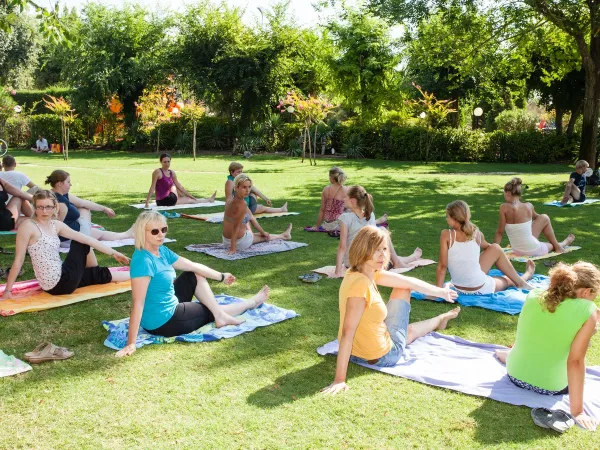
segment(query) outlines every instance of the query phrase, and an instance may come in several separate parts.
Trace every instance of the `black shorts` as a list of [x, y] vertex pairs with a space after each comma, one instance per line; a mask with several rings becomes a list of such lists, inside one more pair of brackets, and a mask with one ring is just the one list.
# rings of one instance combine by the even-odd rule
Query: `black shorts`
[[10, 231], [14, 229], [15, 227], [15, 222], [11, 212], [9, 210], [5, 209], [1, 211], [0, 212], [0, 231]]
[[209, 323], [214, 321], [214, 316], [203, 304], [192, 301], [197, 284], [197, 278], [194, 272], [184, 272], [175, 280], [174, 285], [175, 295], [179, 302], [172, 317], [162, 326], [153, 330], [147, 330], [149, 333], [166, 337], [171, 337], [186, 334], [196, 330]]
[[157, 206], [172, 206], [176, 205], [178, 198], [176, 194], [172, 192], [170, 192], [168, 196], [162, 199], [156, 201]]
[[91, 285], [106, 284], [112, 282], [112, 275], [110, 271], [107, 267], [85, 267], [87, 256], [90, 250], [89, 246], [76, 241], [72, 241], [69, 252], [62, 266], [61, 278], [55, 287], [45, 292], [55, 295], [63, 295], [73, 293], [77, 288]]

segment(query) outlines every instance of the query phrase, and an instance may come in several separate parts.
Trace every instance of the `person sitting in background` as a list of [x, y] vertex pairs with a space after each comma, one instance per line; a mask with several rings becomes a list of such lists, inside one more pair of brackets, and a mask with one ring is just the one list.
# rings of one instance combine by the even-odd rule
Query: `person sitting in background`
[[[7, 182], [21, 191], [24, 185], [29, 188], [27, 192], [33, 195], [38, 190], [38, 186], [34, 183], [22, 172], [15, 170], [17, 164], [15, 158], [11, 155], [6, 154], [2, 159], [2, 165], [3, 171], [0, 172], [0, 180]], [[33, 215], [33, 210], [28, 202], [24, 201], [22, 205], [22, 210], [23, 214], [29, 217]], [[12, 194], [8, 194], [8, 202], [12, 198]]]
[[[244, 198], [245, 201], [252, 214], [288, 212], [286, 201], [283, 206], [279, 208], [274, 208], [270, 199], [263, 194], [256, 186], [252, 185], [249, 195]], [[232, 162], [229, 166], [229, 173], [225, 185], [225, 197], [227, 202], [234, 194], [234, 179], [243, 172], [243, 165], [237, 162]], [[257, 197], [261, 198], [269, 206], [265, 206], [257, 203]]]
[[48, 141], [40, 135], [38, 135], [38, 139], [36, 142], [36, 147], [32, 148], [33, 151], [38, 152], [48, 152], [49, 150]]

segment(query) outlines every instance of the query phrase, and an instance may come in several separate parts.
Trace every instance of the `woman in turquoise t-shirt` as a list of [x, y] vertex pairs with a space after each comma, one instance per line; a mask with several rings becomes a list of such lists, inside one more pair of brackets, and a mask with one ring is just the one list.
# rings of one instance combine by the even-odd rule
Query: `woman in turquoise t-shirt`
[[585, 373], [585, 356], [592, 336], [596, 331], [600, 317], [600, 312], [594, 302], [600, 291], [600, 271], [592, 264], [585, 262], [579, 262], [571, 266], [560, 264], [550, 271], [550, 286], [547, 291], [533, 291], [528, 295], [519, 318], [514, 347], [509, 351], [499, 351], [495, 354], [501, 362], [506, 363], [509, 380], [519, 387], [547, 395], [569, 394], [571, 414], [587, 429], [595, 429], [598, 421], [585, 415], [583, 407], [583, 397]]
[[[207, 280], [212, 279], [231, 285], [236, 279], [231, 273], [220, 273], [208, 267], [179, 256], [166, 247], [162, 245], [168, 230], [166, 219], [160, 213], [153, 211], [146, 211], [140, 214], [134, 225], [136, 249], [132, 257], [130, 267], [132, 290], [132, 305], [127, 346], [116, 353], [118, 357], [131, 355], [137, 349], [135, 344], [140, 325], [151, 334], [169, 337], [190, 333], [213, 321], [217, 327], [240, 324], [244, 321], [233, 317], [258, 306], [268, 299], [270, 290], [266, 285], [253, 297], [247, 301], [222, 306], [217, 303]], [[184, 271], [177, 279], [175, 269]], [[192, 302], [194, 296], [200, 303]]]

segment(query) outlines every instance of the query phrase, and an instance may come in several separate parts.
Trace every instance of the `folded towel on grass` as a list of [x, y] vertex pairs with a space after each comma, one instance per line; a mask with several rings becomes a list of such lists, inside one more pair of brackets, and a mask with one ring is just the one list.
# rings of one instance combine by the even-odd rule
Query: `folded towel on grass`
[[[220, 213], [204, 214], [190, 215], [186, 214], [182, 214], [182, 217], [188, 218], [192, 219], [205, 221], [209, 223], [222, 223], [224, 219], [224, 212], [218, 212]], [[301, 213], [295, 212], [282, 212], [278, 213], [265, 213], [255, 214], [254, 216], [256, 219], [280, 217], [294, 215], [298, 215]]]
[[[24, 312], [34, 312], [64, 306], [83, 301], [122, 293], [131, 290], [131, 286], [130, 281], [89, 286], [77, 289], [74, 293], [66, 295], [52, 295], [43, 291], [36, 280], [30, 280], [28, 281], [18, 282], [13, 285], [13, 299], [0, 299], [0, 316], [9, 316]], [[109, 269], [113, 271], [129, 270], [128, 267], [115, 267]], [[0, 285], [0, 295], [4, 294], [5, 285]]]
[[[404, 273], [409, 271], [415, 268], [420, 266], [424, 266], [437, 263], [435, 261], [427, 259], [420, 259], [413, 262], [410, 267], [404, 268], [399, 268], [389, 270], [395, 273]], [[325, 266], [311, 271], [322, 274], [327, 275], [328, 278], [337, 278], [335, 275], [335, 266]]]
[[[242, 324], [234, 326], [227, 326], [220, 328], [215, 328], [214, 323], [210, 323], [191, 333], [174, 337], [167, 338], [150, 334], [140, 327], [136, 343], [136, 348], [152, 344], [172, 343], [176, 341], [196, 343], [214, 341], [226, 338], [231, 338], [259, 327], [270, 325], [299, 316], [295, 311], [284, 309], [264, 302], [260, 307], [247, 311], [239, 317], [246, 320]], [[127, 345], [129, 318], [119, 320], [101, 322], [109, 334], [104, 343], [108, 347], [118, 351]], [[244, 301], [243, 299], [220, 294], [215, 297], [219, 304], [224, 305]]]
[[[514, 315], [519, 314], [521, 311], [527, 295], [530, 291], [521, 290], [513, 287], [503, 291], [485, 295], [471, 295], [459, 293], [456, 303], [465, 306], [473, 306]], [[537, 288], [547, 288], [549, 285], [549, 276], [535, 274], [528, 283]], [[425, 295], [421, 293], [412, 292], [411, 297], [417, 300], [425, 300]], [[500, 270], [492, 269], [489, 273], [490, 276], [502, 276], [503, 274]], [[442, 302], [442, 299], [435, 299], [434, 301]]]
[[[112, 248], [116, 248], [126, 246], [132, 246], [136, 244], [134, 238], [125, 239], [112, 241], [103, 241], [105, 240], [100, 241], [105, 245]], [[71, 247], [63, 247], [61, 244], [60, 250], [58, 250], [62, 253], [68, 253], [70, 248]], [[163, 243], [167, 243], [176, 242], [176, 239], [165, 238]]]
[[32, 370], [31, 366], [13, 356], [6, 355], [1, 349], [0, 352], [0, 378], [14, 375], [28, 371]]
[[[532, 261], [550, 258], [554, 257], [558, 257], [562, 254], [554, 252], [547, 253], [546, 255], [533, 257], [529, 256], [519, 256], [515, 254], [510, 246], [503, 249], [507, 257], [511, 260], [517, 262], [526, 262], [531, 259]], [[566, 246], [565, 249], [565, 253], [568, 253], [582, 248], [578, 246]]]
[[246, 250], [237, 251], [235, 254], [228, 254], [229, 247], [224, 247], [222, 243], [208, 244], [194, 244], [184, 247], [189, 251], [203, 253], [221, 259], [232, 261], [253, 257], [294, 250], [298, 248], [307, 246], [309, 244], [290, 241], [279, 240], [276, 240], [254, 244]]
[[587, 199], [583, 202], [575, 202], [564, 204], [560, 204], [562, 203], [558, 200], [553, 201], [544, 203], [545, 206], [567, 207], [574, 207], [592, 204], [598, 202], [600, 202], [600, 199]]
[[[445, 335], [433, 332], [415, 341], [406, 347], [403, 359], [395, 367], [383, 368], [367, 364], [360, 364], [367, 368], [434, 386], [453, 390], [472, 395], [480, 396], [515, 405], [524, 405], [532, 408], [539, 407], [569, 411], [569, 395], [550, 396], [538, 394], [515, 386], [508, 378], [505, 366], [494, 357], [495, 350], [506, 350], [507, 348], [499, 345], [475, 343], [458, 337]], [[600, 366], [586, 368], [584, 410], [587, 415], [600, 419]], [[337, 339], [317, 349], [319, 355], [334, 354], [338, 351]]]
[[[164, 211], [181, 209], [198, 208], [207, 207], [224, 206], [226, 202], [215, 200], [214, 202], [210, 203], [207, 202], [203, 203], [183, 204], [170, 206], [157, 206], [156, 203], [150, 203], [149, 205], [150, 209], [157, 211]], [[144, 209], [146, 203], [142, 203], [138, 204], [130, 204], [130, 206], [139, 209]]]

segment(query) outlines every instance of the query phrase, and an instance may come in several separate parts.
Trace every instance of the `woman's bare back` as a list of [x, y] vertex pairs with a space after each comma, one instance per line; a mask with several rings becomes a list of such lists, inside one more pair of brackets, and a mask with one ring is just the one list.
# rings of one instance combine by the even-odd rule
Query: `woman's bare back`
[[505, 203], [501, 205], [501, 211], [504, 215], [507, 224], [518, 224], [527, 222], [533, 219], [534, 210], [532, 203], [526, 203], [519, 202], [515, 203]]

